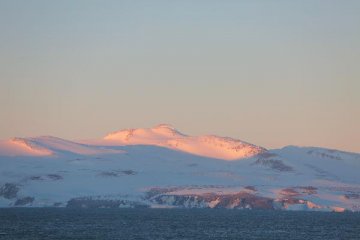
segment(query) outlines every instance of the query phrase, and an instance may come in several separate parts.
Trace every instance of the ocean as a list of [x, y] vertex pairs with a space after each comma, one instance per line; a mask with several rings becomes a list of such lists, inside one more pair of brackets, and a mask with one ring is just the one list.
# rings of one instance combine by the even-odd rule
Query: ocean
[[191, 240], [214, 239], [255, 239], [274, 240], [307, 239], [311, 240], [354, 239], [360, 239], [360, 213], [293, 212], [289, 211], [224, 210], [216, 209], [79, 209], [57, 208], [6, 208], [0, 210], [0, 239], [8, 240], [19, 239], [33, 240], [44, 239], [79, 239], [122, 239], [126, 240], [139, 239], [187, 239]]

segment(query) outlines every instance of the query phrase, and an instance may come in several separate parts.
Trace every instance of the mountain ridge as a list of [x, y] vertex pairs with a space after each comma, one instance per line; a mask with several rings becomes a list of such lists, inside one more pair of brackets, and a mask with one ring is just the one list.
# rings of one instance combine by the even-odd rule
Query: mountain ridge
[[[167, 125], [153, 128], [136, 130], [122, 130], [119, 138], [119, 131], [115, 132], [114, 139], [100, 139], [91, 143], [71, 141], [49, 136], [30, 138], [16, 138], [0, 142], [0, 207], [84, 207], [88, 208], [109, 207], [158, 207], [181, 208], [214, 208], [331, 211], [360, 211], [360, 154], [316, 147], [299, 147], [289, 146], [278, 149], [266, 149], [235, 139], [210, 135], [198, 136], [186, 135]], [[244, 154], [243, 149], [256, 149], [249, 155]]]

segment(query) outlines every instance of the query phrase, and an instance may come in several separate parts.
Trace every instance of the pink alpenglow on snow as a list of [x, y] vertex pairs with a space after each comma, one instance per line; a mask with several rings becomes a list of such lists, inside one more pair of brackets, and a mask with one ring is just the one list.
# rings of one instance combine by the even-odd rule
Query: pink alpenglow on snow
[[10, 140], [0, 141], [0, 156], [52, 156], [50, 155], [56, 156], [60, 152], [67, 153], [65, 152], [83, 155], [110, 154], [123, 153], [123, 151], [114, 149], [107, 149], [100, 146], [93, 146], [74, 142], [55, 137], [47, 136], [42, 137], [28, 138], [14, 138]]
[[13, 139], [2, 141], [0, 141], [0, 151], [1, 155], [12, 156], [48, 156], [53, 154], [51, 150], [42, 147], [27, 139], [21, 138], [13, 138]]
[[191, 136], [184, 134], [169, 125], [162, 124], [155, 127], [122, 130], [110, 134], [100, 139], [86, 142], [71, 141], [49, 136], [25, 138], [16, 138], [0, 142], [0, 207], [18, 206], [109, 207], [131, 207], [135, 206], [158, 207], [250, 209], [269, 209], [342, 212], [347, 211], [360, 211], [360, 177], [358, 173], [360, 165], [360, 154], [315, 147], [303, 147], [289, 146], [279, 149], [267, 149], [235, 139], [211, 135]]
[[117, 145], [154, 145], [168, 148], [202, 156], [227, 160], [233, 160], [250, 157], [266, 151], [264, 148], [239, 140], [227, 137], [221, 137], [213, 135], [197, 136], [189, 136], [180, 132], [170, 125], [166, 124], [161, 124], [152, 128], [148, 128], [126, 129], [111, 133], [104, 137], [104, 141], [103, 144]]

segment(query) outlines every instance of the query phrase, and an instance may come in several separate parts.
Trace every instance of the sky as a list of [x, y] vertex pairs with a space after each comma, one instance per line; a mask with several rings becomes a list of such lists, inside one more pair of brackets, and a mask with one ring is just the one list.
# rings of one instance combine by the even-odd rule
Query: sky
[[269, 148], [279, 148], [286, 145], [317, 146], [360, 152], [360, 1], [354, 0], [272, 0], [248, 0], [241, 1], [221, 0], [125, 1], [61, 0], [0, 0], [0, 139], [30, 136], [51, 135], [69, 139], [88, 139], [99, 138], [110, 132], [125, 128], [151, 127], [160, 123], [168, 123], [185, 133], [193, 135], [214, 134], [236, 138]]

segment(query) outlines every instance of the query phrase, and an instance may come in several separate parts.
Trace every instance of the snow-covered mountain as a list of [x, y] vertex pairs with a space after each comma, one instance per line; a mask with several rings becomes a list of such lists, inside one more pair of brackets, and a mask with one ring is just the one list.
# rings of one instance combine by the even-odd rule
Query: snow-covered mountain
[[102, 207], [183, 207], [187, 208], [198, 207], [214, 208], [308, 210], [331, 211], [360, 211], [360, 154], [350, 153], [322, 148], [289, 146], [281, 149], [267, 150], [261, 147], [235, 139], [210, 135], [204, 136], [189, 136], [181, 133], [171, 126], [162, 124], [153, 128], [127, 129], [108, 134], [103, 139], [88, 141], [74, 142], [52, 137], [16, 138], [10, 140], [0, 141], [0, 207], [22, 206], [87, 207], [91, 208]]
[[202, 156], [222, 159], [227, 160], [235, 160], [256, 155], [265, 151], [265, 149], [236, 139], [220, 137], [212, 135], [193, 137], [195, 136], [188, 136], [179, 132], [172, 126], [165, 124], [160, 124], [160, 125], [147, 129], [142, 128], [138, 129], [128, 129], [115, 132], [104, 137], [105, 144], [138, 145], [151, 145], [164, 147], [189, 153]]

